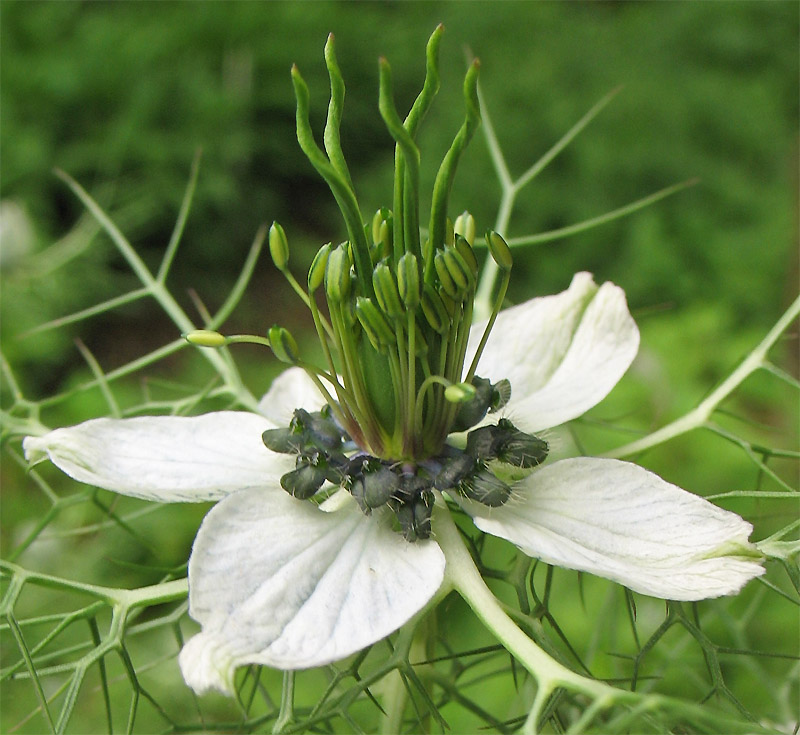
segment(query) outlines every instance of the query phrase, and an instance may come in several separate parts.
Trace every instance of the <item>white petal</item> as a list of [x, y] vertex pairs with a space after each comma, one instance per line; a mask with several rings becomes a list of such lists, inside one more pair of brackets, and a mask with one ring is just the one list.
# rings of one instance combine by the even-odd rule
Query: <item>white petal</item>
[[231, 693], [234, 668], [251, 662], [287, 670], [314, 667], [341, 659], [389, 635], [422, 609], [442, 584], [445, 558], [434, 541], [408, 543], [398, 534], [383, 526], [375, 516], [367, 518], [352, 504], [331, 512], [323, 512], [311, 503], [295, 500], [283, 492], [248, 490], [224, 498], [206, 517], [195, 542], [189, 566], [190, 613], [202, 626], [202, 631], [187, 643], [179, 659], [186, 683], [199, 692], [212, 688]]
[[516, 488], [515, 497], [505, 506], [492, 510], [471, 502], [468, 509], [480, 529], [513, 542], [527, 554], [551, 564], [590, 572], [616, 581], [639, 593], [672, 600], [697, 600], [735, 593], [748, 581], [764, 572], [757, 549], [747, 541], [753, 527], [734, 513], [725, 511], [633, 464], [610, 459], [576, 458], [563, 460], [533, 472]]
[[[503, 412], [522, 429], [531, 433], [554, 427], [579, 416], [602, 400], [625, 373], [636, 354], [639, 342], [639, 331], [628, 311], [624, 292], [609, 281], [598, 288], [588, 273], [575, 274], [569, 289], [557, 295], [534, 299], [500, 312], [478, 365], [477, 374], [495, 382], [503, 377], [511, 381], [511, 400]], [[481, 338], [485, 323], [472, 327], [467, 354], [468, 365]]]
[[41, 437], [26, 437], [23, 443], [26, 458], [34, 463], [48, 458], [63, 471], [78, 481], [134, 497], [165, 502], [198, 502], [218, 499], [236, 490], [251, 486], [268, 487], [277, 485], [280, 476], [294, 468], [294, 457], [276, 454], [265, 448], [261, 438], [262, 432], [273, 426], [266, 418], [252, 413], [225, 411], [194, 417], [139, 417], [119, 420], [103, 418], [88, 421], [72, 427], [57, 429]]
[[268, 391], [260, 401], [258, 407], [259, 411], [277, 426], [282, 427], [287, 426], [291, 420], [295, 409], [303, 408], [310, 412], [317, 411], [325, 404], [325, 400], [315, 384], [303, 369], [296, 367], [290, 367], [274, 379]]

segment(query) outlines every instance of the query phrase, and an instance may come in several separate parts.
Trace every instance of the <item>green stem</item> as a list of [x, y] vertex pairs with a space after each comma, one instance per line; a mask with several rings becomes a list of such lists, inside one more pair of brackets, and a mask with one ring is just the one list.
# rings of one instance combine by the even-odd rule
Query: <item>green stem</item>
[[[483, 579], [465, 545], [447, 507], [443, 504], [438, 504], [434, 510], [434, 534], [447, 560], [445, 584], [457, 591], [481, 621], [513, 656], [527, 669], [537, 682], [538, 690], [533, 712], [541, 711], [552, 692], [563, 686], [582, 693], [600, 702], [636, 700], [636, 695], [612, 687], [602, 682], [584, 677], [570, 670], [552, 658], [521, 630], [506, 613]], [[530, 731], [535, 733], [536, 717], [531, 717], [534, 721], [529, 724]]]
[[272, 730], [273, 735], [281, 733], [285, 726], [291, 722], [293, 718], [294, 699], [295, 671], [284, 671], [282, 690], [280, 712]]
[[766, 357], [769, 350], [788, 327], [800, 314], [800, 297], [799, 295], [762, 341], [724, 381], [693, 410], [676, 420], [647, 436], [606, 453], [606, 457], [619, 458], [639, 453], [706, 424], [716, 408], [726, 398], [750, 375], [767, 364]]
[[503, 280], [488, 321], [482, 337], [465, 378], [465, 382], [470, 382], [476, 371], [480, 357], [486, 344], [492, 328], [503, 303], [510, 280], [510, 270], [505, 271]]

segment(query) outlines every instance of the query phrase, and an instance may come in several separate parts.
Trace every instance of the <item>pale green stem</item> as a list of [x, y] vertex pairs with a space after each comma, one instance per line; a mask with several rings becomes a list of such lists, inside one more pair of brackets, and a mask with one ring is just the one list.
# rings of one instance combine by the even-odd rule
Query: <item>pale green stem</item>
[[470, 382], [475, 373], [480, 358], [498, 314], [500, 312], [510, 280], [510, 269], [504, 272], [504, 278], [502, 282], [491, 311], [484, 331], [466, 376], [465, 382]]
[[424, 398], [426, 391], [436, 383], [445, 387], [448, 387], [453, 383], [445, 378], [437, 374], [429, 375], [423, 382], [417, 394], [416, 401], [417, 401], [414, 420], [415, 431], [420, 434], [424, 429], [423, 423], [424, 419], [423, 414]]
[[570, 670], [548, 655], [513, 622], [486, 584], [469, 553], [445, 504], [437, 504], [433, 517], [435, 537], [446, 557], [445, 586], [457, 591], [485, 626], [536, 680], [538, 687], [537, 696], [524, 732], [536, 733], [536, 723], [551, 693], [562, 687], [585, 694], [605, 706], [613, 702], [634, 701], [639, 697], [634, 693], [616, 689], [603, 682], [587, 678]]
[[[63, 171], [56, 170], [56, 175], [66, 183], [110, 237], [142, 284], [176, 325], [182, 333], [193, 331], [196, 327], [174, 299], [162, 281], [157, 280], [122, 233], [84, 188]], [[256, 409], [257, 401], [243, 384], [237, 371], [222, 359], [221, 355], [204, 350], [203, 355], [212, 365], [241, 403], [249, 408]]]
[[[408, 703], [408, 688], [404, 682], [399, 670], [395, 669], [386, 676], [384, 687], [383, 705], [386, 713], [381, 722], [381, 735], [396, 735], [401, 732], [404, 714]], [[416, 618], [406, 625], [416, 629], [407, 656], [408, 661], [420, 661], [426, 659], [426, 630], [425, 621]]]
[[380, 731], [382, 735], [397, 735], [400, 731], [408, 698], [407, 690], [399, 671], [395, 669], [386, 676], [384, 687], [383, 705], [386, 715], [382, 718]]
[[[618, 87], [607, 94], [598, 102], [539, 159], [518, 178], [513, 181], [499, 145], [493, 126], [480, 97], [484, 120], [484, 132], [492, 160], [502, 188], [502, 196], [494, 230], [505, 236], [517, 194], [531, 181], [558, 155], [569, 145], [572, 141], [611, 101], [622, 88]], [[492, 296], [499, 269], [492, 259], [488, 258], [481, 276], [475, 302], [474, 318], [477, 323], [489, 317], [492, 301]]]
[[[311, 303], [312, 298], [298, 282], [288, 269], [284, 269], [281, 273], [287, 280], [291, 287], [309, 309], [313, 311]], [[333, 339], [332, 328], [325, 318], [317, 311], [317, 315], [320, 319], [320, 323], [330, 338]], [[325, 341], [321, 336], [321, 341]]]
[[294, 699], [295, 671], [285, 671], [283, 680], [280, 712], [272, 730], [273, 735], [281, 733], [285, 726], [290, 723], [293, 718]]
[[443, 505], [437, 505], [434, 511], [435, 537], [447, 558], [446, 583], [459, 593], [482, 622], [534, 677], [541, 687], [552, 689], [563, 686], [568, 686], [598, 697], [614, 690], [604, 683], [587, 679], [573, 672], [549, 656], [512, 621], [483, 579], [465, 545], [448, 509]]
[[5, 568], [23, 582], [30, 582], [44, 586], [81, 591], [102, 599], [114, 605], [118, 605], [130, 609], [141, 607], [146, 607], [173, 601], [185, 597], [188, 591], [188, 579], [180, 579], [132, 590], [120, 589], [82, 583], [31, 571], [17, 565], [0, 559], [0, 568]]
[[611, 451], [602, 456], [617, 458], [633, 455], [651, 448], [706, 424], [712, 414], [723, 400], [729, 396], [747, 377], [757, 370], [767, 365], [766, 356], [769, 350], [800, 312], [800, 296], [795, 300], [762, 341], [726, 379], [693, 410], [676, 420], [649, 435]]
[[[499, 269], [498, 265], [491, 257], [487, 257], [476, 293], [473, 310], [473, 321], [479, 323], [488, 319], [491, 313], [493, 300], [492, 296]], [[512, 186], [504, 189], [494, 229], [496, 233], [506, 233], [517, 192], [516, 188]]]

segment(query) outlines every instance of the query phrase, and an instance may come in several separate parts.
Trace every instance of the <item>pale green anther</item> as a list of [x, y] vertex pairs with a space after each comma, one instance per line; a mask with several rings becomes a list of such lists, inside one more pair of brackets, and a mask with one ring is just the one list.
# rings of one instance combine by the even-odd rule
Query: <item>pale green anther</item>
[[391, 210], [386, 207], [381, 207], [373, 216], [371, 224], [372, 243], [380, 243], [384, 241], [387, 231], [389, 234], [389, 245], [391, 245], [391, 236], [392, 214]]
[[[358, 324], [355, 311], [355, 301], [351, 296], [341, 304], [340, 312], [343, 318], [344, 322], [346, 328], [351, 329]], [[351, 286], [355, 282], [355, 278], [351, 276]]]
[[468, 242], [470, 246], [474, 246], [475, 228], [475, 221], [472, 215], [467, 210], [456, 218], [454, 225], [455, 234], [462, 237]]
[[451, 275], [444, 258], [444, 251], [440, 250], [435, 254], [434, 264], [439, 280], [441, 292], [449, 297], [453, 300], [459, 300], [460, 293], [458, 288]]
[[217, 348], [226, 344], [226, 337], [216, 331], [206, 330], [193, 330], [183, 335], [184, 339], [191, 344], [199, 346]]
[[432, 286], [425, 284], [423, 290], [420, 303], [426, 319], [431, 327], [438, 333], [444, 333], [447, 329], [450, 320], [450, 316], [440, 296]]
[[380, 252], [382, 257], [387, 257], [391, 252], [392, 247], [393, 229], [392, 219], [382, 222], [379, 235]]
[[288, 241], [284, 230], [279, 223], [273, 222], [269, 230], [269, 247], [271, 256], [276, 268], [280, 271], [284, 271], [288, 265], [289, 255], [289, 250]]
[[372, 236], [372, 242], [376, 243], [380, 241], [380, 231], [381, 225], [384, 221], [383, 212], [384, 208], [377, 210], [373, 216], [371, 224]]
[[371, 344], [377, 351], [383, 351], [388, 347], [395, 343], [395, 334], [381, 312], [369, 298], [359, 296], [356, 300], [355, 313]]
[[310, 293], [314, 293], [324, 281], [326, 271], [326, 267], [331, 250], [331, 243], [327, 243], [319, 249], [313, 260], [308, 273], [308, 285]]
[[452, 384], [447, 387], [444, 392], [446, 400], [452, 403], [462, 403], [472, 400], [476, 394], [476, 390], [473, 385], [466, 383], [461, 383], [457, 384]]
[[488, 231], [485, 237], [490, 254], [501, 270], [506, 271], [510, 271], [513, 264], [513, 259], [510, 248], [503, 238], [496, 232], [492, 231]]
[[415, 311], [419, 304], [420, 300], [420, 289], [419, 272], [417, 260], [414, 254], [410, 252], [406, 252], [400, 259], [397, 266], [397, 282], [399, 295], [406, 307], [410, 311]]
[[440, 297], [448, 315], [450, 319], [455, 315], [457, 306], [457, 302], [451, 298], [444, 292], [440, 292]]
[[454, 225], [448, 216], [446, 220], [445, 240], [444, 244], [448, 246], [453, 246], [455, 242], [455, 234]]
[[373, 285], [378, 303], [385, 314], [391, 319], [395, 319], [405, 315], [405, 310], [402, 303], [401, 303], [394, 277], [389, 266], [384, 263], [379, 263], [375, 268], [373, 272]]
[[447, 248], [442, 255], [443, 261], [452, 280], [459, 292], [461, 299], [465, 297], [468, 291], [474, 287], [475, 283], [475, 277], [470, 267], [458, 252], [456, 248]]
[[297, 363], [298, 347], [296, 342], [287, 329], [276, 325], [268, 330], [268, 336], [271, 348], [276, 357], [282, 362], [295, 365]]
[[455, 249], [463, 259], [468, 266], [474, 278], [476, 279], [479, 271], [479, 265], [471, 245], [467, 239], [460, 235], [456, 235]]
[[337, 304], [347, 300], [350, 292], [351, 282], [351, 261], [345, 244], [343, 243], [332, 250], [327, 260], [327, 265], [324, 278], [326, 294], [329, 301]]

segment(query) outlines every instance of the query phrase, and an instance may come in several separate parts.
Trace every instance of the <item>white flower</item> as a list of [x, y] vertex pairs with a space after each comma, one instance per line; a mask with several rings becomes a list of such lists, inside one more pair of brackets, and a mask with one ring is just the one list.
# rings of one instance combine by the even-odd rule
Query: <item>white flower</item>
[[[380, 511], [366, 517], [348, 494], [338, 493], [320, 506], [293, 498], [279, 487], [279, 478], [295, 466], [292, 456], [270, 452], [261, 442], [262, 431], [287, 424], [294, 408], [316, 409], [324, 403], [304, 371], [291, 367], [276, 380], [260, 406], [263, 415], [227, 411], [196, 417], [143, 417], [120, 420], [99, 419], [24, 440], [25, 455], [34, 462], [47, 458], [77, 480], [139, 498], [166, 502], [221, 500], [206, 517], [196, 538], [189, 565], [190, 612], [203, 631], [188, 641], [179, 658], [185, 679], [198, 693], [212, 688], [231, 693], [235, 667], [255, 663], [288, 670], [319, 666], [347, 656], [387, 636], [424, 607], [443, 583], [446, 558], [434, 539], [409, 543], [391, 529]], [[643, 594], [678, 600], [697, 600], [733, 593], [764, 571], [748, 538], [753, 528], [747, 522], [633, 464], [607, 459], [580, 457], [552, 462], [532, 471], [515, 485], [513, 499], [497, 509], [455, 497], [481, 530], [509, 540], [526, 553], [549, 563], [604, 576]], [[603, 399], [623, 375], [637, 352], [639, 337], [621, 290], [609, 282], [598, 288], [588, 274], [577, 274], [567, 292], [523, 303], [500, 314], [479, 363], [479, 374], [491, 380], [510, 379], [513, 396], [503, 411], [525, 432], [535, 432], [569, 422]], [[467, 355], [474, 351], [483, 329], [475, 327]]]

